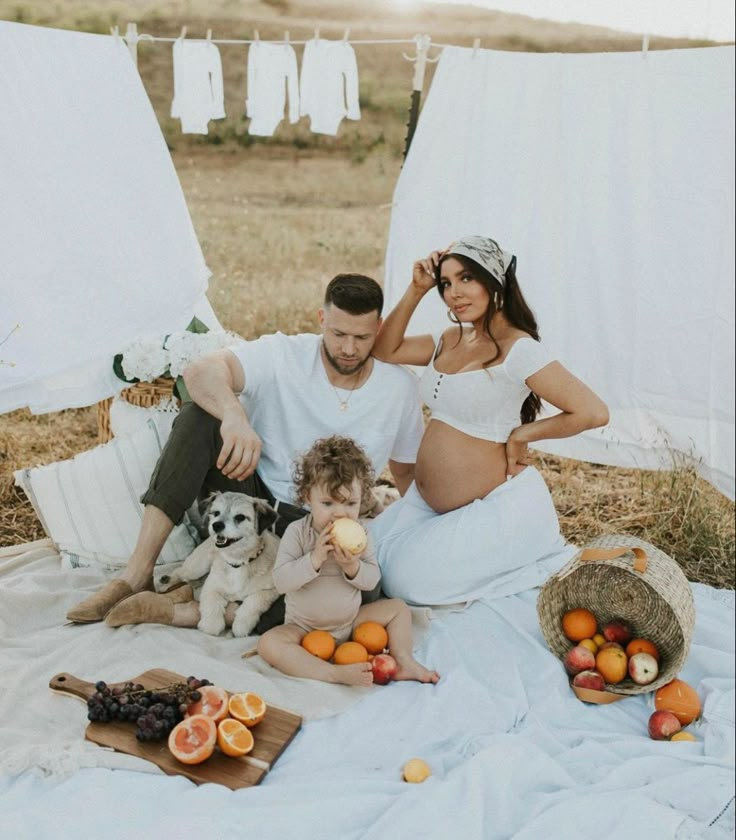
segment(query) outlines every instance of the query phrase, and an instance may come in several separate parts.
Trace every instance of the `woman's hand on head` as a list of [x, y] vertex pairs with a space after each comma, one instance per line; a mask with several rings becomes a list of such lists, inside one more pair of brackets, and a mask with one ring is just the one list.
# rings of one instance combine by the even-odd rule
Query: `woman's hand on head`
[[533, 463], [533, 459], [529, 451], [527, 443], [514, 438], [510, 436], [506, 444], [506, 454], [507, 464], [506, 471], [507, 477], [513, 477], [517, 475], [527, 466]]
[[412, 277], [412, 285], [420, 291], [424, 292], [428, 291], [436, 285], [436, 271], [443, 252], [433, 251], [430, 255], [425, 258], [416, 261], [413, 266]]

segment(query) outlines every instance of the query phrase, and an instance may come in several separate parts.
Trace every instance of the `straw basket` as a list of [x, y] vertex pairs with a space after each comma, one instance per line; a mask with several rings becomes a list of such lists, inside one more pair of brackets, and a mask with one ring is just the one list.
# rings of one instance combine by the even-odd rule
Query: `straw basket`
[[[139, 407], [148, 408], [154, 407], [163, 400], [171, 398], [173, 394], [174, 380], [170, 378], [161, 377], [149, 382], [140, 382], [120, 392], [119, 397], [131, 404]], [[98, 439], [100, 443], [107, 443], [113, 436], [110, 424], [110, 409], [113, 398], [108, 398], [97, 403]]]
[[591, 541], [561, 570], [546, 581], [539, 594], [537, 607], [541, 630], [550, 649], [561, 659], [573, 645], [563, 632], [560, 620], [567, 610], [582, 607], [589, 609], [596, 617], [600, 627], [613, 619], [623, 619], [632, 626], [635, 638], [647, 638], [656, 645], [660, 653], [660, 669], [657, 679], [648, 685], [638, 685], [627, 677], [623, 682], [606, 687], [613, 695], [634, 695], [653, 691], [676, 677], [688, 655], [695, 621], [694, 602], [690, 586], [683, 572], [674, 560], [651, 544], [630, 535], [607, 535]]

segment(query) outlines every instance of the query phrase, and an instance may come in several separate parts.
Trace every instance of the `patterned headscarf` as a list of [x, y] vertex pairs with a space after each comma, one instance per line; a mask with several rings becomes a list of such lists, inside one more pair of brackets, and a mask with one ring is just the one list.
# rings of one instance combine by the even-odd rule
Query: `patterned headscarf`
[[473, 260], [484, 268], [498, 281], [502, 288], [505, 286], [505, 274], [508, 268], [516, 265], [516, 257], [510, 253], [505, 251], [491, 238], [479, 236], [467, 236], [453, 242], [446, 251], [444, 255], [458, 255], [467, 257]]

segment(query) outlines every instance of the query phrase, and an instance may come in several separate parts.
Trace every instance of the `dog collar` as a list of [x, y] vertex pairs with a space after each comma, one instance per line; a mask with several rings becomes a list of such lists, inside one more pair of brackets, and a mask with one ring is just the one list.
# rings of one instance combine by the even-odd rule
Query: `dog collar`
[[255, 554], [246, 559], [248, 560], [238, 563], [232, 563], [226, 560], [227, 565], [233, 568], [240, 568], [247, 563], [251, 562], [257, 558], [262, 553], [264, 549], [264, 545], [263, 541], [261, 541], [258, 549]]

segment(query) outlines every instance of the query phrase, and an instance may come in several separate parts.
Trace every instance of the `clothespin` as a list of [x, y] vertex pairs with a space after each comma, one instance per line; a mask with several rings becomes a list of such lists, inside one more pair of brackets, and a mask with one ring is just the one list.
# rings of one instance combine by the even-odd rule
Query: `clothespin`
[[116, 42], [120, 40], [119, 29], [117, 25], [115, 25], [110, 28], [111, 35], [115, 38]]
[[480, 38], [475, 38], [473, 42], [473, 48], [472, 46], [473, 51], [472, 56], [474, 59], [480, 46], [481, 41]]
[[260, 41], [259, 31], [257, 29], [255, 30], [254, 31], [254, 41], [257, 43], [261, 42]]
[[350, 28], [346, 28], [344, 31], [343, 38], [343, 43], [347, 43], [349, 38], [350, 30]]
[[212, 38], [212, 29], [207, 29], [206, 36], [206, 40], [207, 42], [211, 42]]
[[646, 59], [647, 54], [649, 46], [650, 36], [647, 34], [645, 34], [642, 39], [642, 59]]
[[290, 33], [287, 29], [284, 34], [284, 41], [287, 46], [290, 44]]
[[314, 39], [318, 41], [320, 38], [320, 31], [319, 27], [316, 27], [314, 31]]
[[187, 27], [183, 25], [180, 33], [179, 40], [181, 40], [185, 38], [187, 31]]

